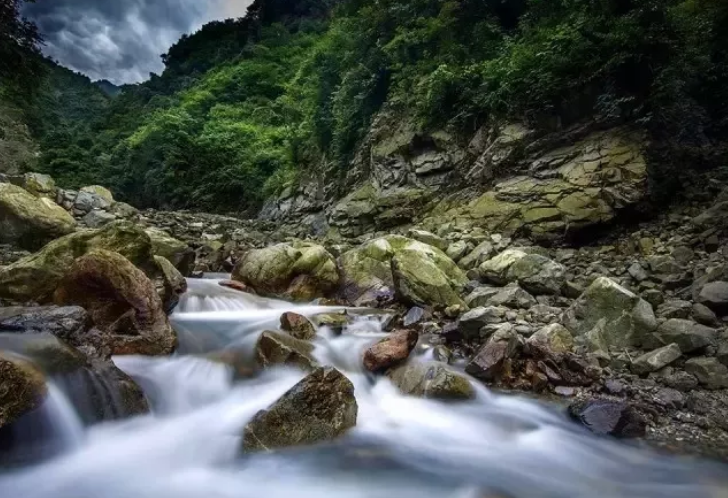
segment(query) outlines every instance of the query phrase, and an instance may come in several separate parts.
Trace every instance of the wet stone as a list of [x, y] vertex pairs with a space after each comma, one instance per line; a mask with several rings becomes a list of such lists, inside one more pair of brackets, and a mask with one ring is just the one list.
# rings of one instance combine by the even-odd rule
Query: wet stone
[[646, 423], [630, 404], [621, 401], [592, 400], [576, 402], [569, 406], [569, 415], [594, 433], [601, 435], [609, 435], [619, 438], [631, 438], [644, 436], [646, 432]]

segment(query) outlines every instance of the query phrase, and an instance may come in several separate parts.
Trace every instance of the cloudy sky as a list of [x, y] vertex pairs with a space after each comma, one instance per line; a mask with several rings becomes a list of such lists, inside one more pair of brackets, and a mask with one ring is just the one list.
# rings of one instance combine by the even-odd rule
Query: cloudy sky
[[243, 16], [252, 0], [37, 0], [26, 5], [23, 12], [26, 17], [37, 23], [46, 41], [45, 54], [67, 67], [85, 74], [94, 80], [107, 79], [116, 84], [131, 83], [147, 80], [150, 72], [160, 73], [163, 68], [160, 57], [184, 33], [191, 33], [210, 20]]

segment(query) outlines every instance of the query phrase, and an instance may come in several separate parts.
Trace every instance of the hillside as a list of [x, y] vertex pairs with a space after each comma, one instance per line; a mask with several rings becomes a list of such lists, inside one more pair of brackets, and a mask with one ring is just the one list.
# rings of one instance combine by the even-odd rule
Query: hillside
[[[39, 104], [41, 109], [58, 108], [67, 120], [61, 139], [44, 127], [47, 117], [36, 118], [35, 135], [43, 145], [40, 168], [69, 188], [95, 182], [110, 185], [117, 195], [139, 206], [254, 213], [276, 195], [303, 186], [313, 177], [325, 178], [328, 203], [351, 192], [351, 173], [366, 136], [372, 137], [371, 121], [406, 120], [408, 132], [426, 136], [443, 129], [457, 142], [469, 142], [476, 131], [519, 122], [539, 137], [586, 124], [599, 128], [628, 124], [642, 128], [649, 138], [651, 163], [659, 164], [656, 181], [675, 179], [672, 172], [714, 165], [728, 125], [728, 64], [725, 58], [728, 36], [720, 28], [728, 19], [728, 9], [719, 1], [671, 0], [590, 2], [525, 0], [502, 2], [411, 0], [289, 2], [257, 0], [245, 19], [214, 22], [180, 41], [163, 57], [167, 70], [143, 84], [126, 86], [108, 105], [83, 82], [68, 84], [58, 71], [49, 77], [59, 87], [84, 88], [75, 93], [57, 94], [56, 105]], [[84, 101], [80, 114], [71, 108]], [[64, 98], [76, 103], [64, 109]]]

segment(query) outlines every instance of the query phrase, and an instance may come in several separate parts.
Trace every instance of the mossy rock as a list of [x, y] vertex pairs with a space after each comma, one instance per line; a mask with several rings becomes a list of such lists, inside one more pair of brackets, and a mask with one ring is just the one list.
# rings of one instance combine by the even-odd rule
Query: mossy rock
[[155, 268], [152, 255], [152, 245], [149, 236], [140, 228], [128, 222], [114, 222], [98, 230], [87, 230], [76, 232], [51, 242], [38, 252], [0, 269], [0, 297], [16, 302], [25, 302], [29, 301], [46, 302], [50, 301], [53, 292], [61, 279], [76, 259], [93, 250], [100, 249], [118, 253], [142, 269], [147, 270]]
[[38, 249], [53, 239], [72, 233], [76, 228], [76, 223], [73, 217], [59, 205], [46, 197], [37, 197], [20, 187], [6, 183], [0, 183], [0, 243], [16, 244], [25, 249], [32, 250]]

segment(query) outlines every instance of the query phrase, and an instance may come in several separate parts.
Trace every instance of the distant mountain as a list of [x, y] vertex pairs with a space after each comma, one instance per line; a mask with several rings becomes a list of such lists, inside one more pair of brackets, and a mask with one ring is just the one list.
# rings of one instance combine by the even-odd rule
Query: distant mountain
[[104, 79], [94, 82], [94, 84], [110, 97], [116, 97], [122, 91], [121, 87], [115, 85], [109, 81]]

